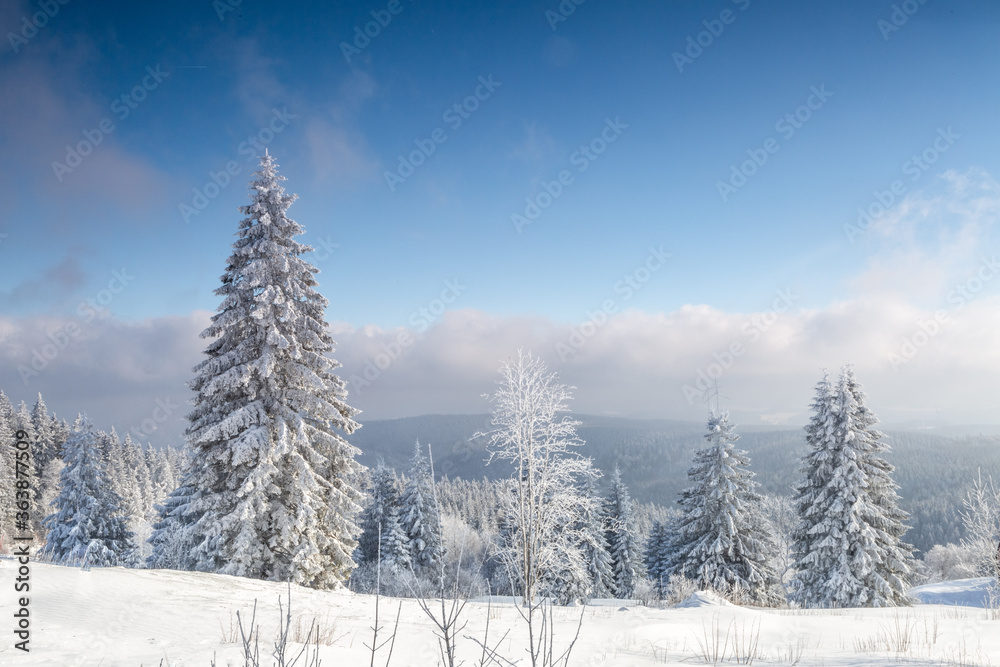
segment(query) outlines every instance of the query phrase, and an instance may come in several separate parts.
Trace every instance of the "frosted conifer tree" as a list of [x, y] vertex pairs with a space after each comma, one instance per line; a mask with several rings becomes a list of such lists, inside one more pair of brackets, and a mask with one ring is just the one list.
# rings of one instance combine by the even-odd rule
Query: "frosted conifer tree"
[[62, 423], [49, 413], [40, 392], [31, 413], [32, 428], [37, 438], [32, 451], [35, 463], [35, 473], [37, 477], [36, 496], [40, 514], [43, 516], [48, 513], [51, 503], [59, 493], [61, 471], [64, 466], [62, 459], [62, 448], [68, 435]]
[[33, 444], [32, 452], [35, 465], [35, 470], [40, 482], [36, 491], [40, 497], [46, 490], [42, 474], [45, 468], [52, 459], [59, 458], [61, 454], [59, 445], [56, 441], [53, 417], [49, 414], [41, 394], [39, 392], [31, 414], [31, 421], [34, 434], [37, 440]]
[[113, 465], [113, 469], [118, 477], [118, 483], [123, 500], [125, 509], [134, 522], [138, 523], [145, 519], [145, 509], [140, 484], [143, 477], [148, 477], [145, 461], [130, 435], [126, 434], [125, 439], [120, 444], [118, 461]]
[[16, 506], [17, 501], [15, 479], [15, 459], [16, 455], [15, 442], [15, 433], [1, 411], [0, 412], [0, 545], [3, 551], [11, 544], [10, 540], [15, 531], [15, 515], [18, 510]]
[[18, 406], [12, 417], [15, 430], [22, 430], [28, 434], [30, 441], [34, 444], [36, 435], [30, 412], [25, 402], [21, 401]]
[[581, 494], [592, 501], [580, 507], [578, 524], [581, 535], [581, 547], [588, 572], [590, 585], [588, 597], [601, 599], [611, 597], [614, 584], [614, 576], [612, 560], [608, 551], [601, 508], [597, 501], [595, 480], [587, 478], [582, 485]]
[[13, 423], [12, 421], [14, 413], [13, 405], [10, 400], [2, 390], [0, 390], [0, 420], [5, 420], [12, 429], [13, 431]]
[[151, 511], [151, 532], [148, 541], [150, 552], [146, 559], [146, 565], [150, 568], [193, 570], [196, 564], [191, 555], [191, 527], [198, 515], [193, 514], [190, 502], [195, 491], [182, 480], [176, 484], [173, 480], [183, 478], [190, 466], [188, 460], [181, 455], [176, 469], [169, 450], [154, 450], [148, 443], [143, 450], [143, 457], [150, 472], [146, 499]]
[[835, 388], [826, 374], [818, 384], [812, 407], [814, 414], [806, 428], [806, 438], [811, 450], [804, 459], [805, 479], [799, 483], [795, 500], [801, 522], [793, 534], [796, 574], [791, 582], [792, 596], [805, 606], [833, 607], [888, 606], [906, 603], [905, 589], [910, 570], [911, 548], [899, 540], [905, 531], [905, 515], [896, 505], [896, 488], [890, 477], [892, 467], [879, 455], [889, 449], [873, 426], [878, 420], [863, 404], [864, 396], [849, 366], [844, 366]]
[[905, 523], [910, 516], [899, 508], [898, 486], [891, 477], [895, 469], [882, 455], [890, 451], [886, 436], [875, 428], [879, 421], [876, 415], [864, 405], [866, 397], [851, 366], [846, 364], [842, 371], [842, 392], [850, 394], [850, 399], [841, 400], [852, 405], [851, 420], [855, 435], [854, 440], [857, 450], [863, 452], [860, 462], [868, 481], [868, 493], [877, 512], [870, 525], [875, 530], [878, 553], [868, 580], [869, 586], [878, 592], [877, 598], [882, 598], [875, 604], [904, 605], [909, 603], [906, 593], [914, 566], [913, 547], [901, 539], [908, 529]]
[[660, 521], [654, 521], [644, 552], [644, 562], [649, 579], [653, 581], [660, 596], [664, 595], [670, 572], [671, 564], [668, 559], [670, 551], [670, 537], [667, 526]]
[[543, 574], [540, 589], [542, 595], [555, 599], [558, 604], [566, 605], [579, 601], [586, 604], [593, 598], [610, 598], [614, 579], [610, 554], [608, 553], [600, 507], [594, 494], [595, 479], [587, 478], [579, 486], [580, 496], [592, 500], [582, 505], [567, 527], [579, 536], [578, 548], [583, 557], [586, 568], [578, 568], [573, 557], [556, 558], [553, 565]]
[[444, 557], [444, 547], [441, 537], [441, 522], [434, 500], [433, 482], [428, 459], [422, 455], [419, 440], [414, 445], [414, 454], [411, 460], [404, 491], [400, 503], [399, 518], [409, 541], [412, 564], [416, 569], [426, 569], [438, 566]]
[[636, 534], [631, 497], [621, 478], [620, 468], [616, 465], [611, 478], [611, 487], [603, 507], [603, 517], [605, 528], [605, 538], [610, 558], [613, 577], [612, 584], [612, 592], [616, 598], [627, 599], [632, 597], [642, 566], [641, 555]]
[[182, 483], [170, 493], [161, 504], [156, 505], [157, 519], [152, 525], [152, 531], [148, 541], [151, 550], [146, 560], [146, 567], [154, 569], [194, 570], [197, 563], [191, 553], [191, 542], [192, 536], [190, 528], [196, 517], [189, 515], [194, 489]]
[[[147, 520], [151, 520], [157, 515], [153, 507], [162, 499], [155, 495], [152, 479], [153, 474], [149, 467], [148, 459], [142, 447], [133, 443], [136, 452], [137, 470], [137, 481], [136, 485], [140, 510], [140, 516]], [[126, 440], [131, 439], [127, 436]]]
[[[31, 418], [31, 414], [25, 403], [21, 401], [16, 409], [4, 393], [0, 390], [0, 418], [4, 418], [11, 432], [12, 442], [16, 442], [18, 432], [23, 431], [22, 438], [31, 444], [32, 465], [18, 467], [20, 474], [16, 479], [26, 483], [34, 492], [28, 500], [30, 517], [33, 531], [39, 534], [44, 532], [40, 523], [46, 510], [40, 509], [39, 484], [37, 469], [35, 462], [35, 432]], [[12, 469], [10, 485], [15, 483], [15, 474]], [[13, 456], [10, 465], [14, 467]], [[4, 509], [13, 508], [11, 504]], [[14, 487], [8, 485], [9, 489]]]
[[553, 598], [558, 605], [569, 605], [578, 601], [586, 603], [593, 597], [593, 586], [588, 568], [581, 568], [577, 562], [571, 557], [563, 557], [563, 554], [557, 554], [552, 564], [546, 572], [542, 574], [539, 589], [541, 595]]
[[402, 525], [399, 514], [399, 508], [394, 505], [388, 507], [388, 512], [385, 518], [385, 531], [381, 536], [381, 563], [385, 566], [400, 571], [405, 571], [411, 569], [412, 559], [410, 545], [410, 541]]
[[169, 448], [165, 450], [154, 449], [148, 442], [144, 450], [144, 455], [150, 474], [151, 496], [155, 502], [159, 502], [179, 486], [181, 478], [190, 467], [189, 451], [186, 447], [181, 449]]
[[399, 483], [393, 470], [387, 467], [380, 456], [371, 475], [371, 488], [367, 502], [360, 516], [361, 534], [358, 540], [357, 557], [361, 562], [376, 563], [380, 553], [379, 543], [390, 533], [388, 522], [391, 511], [396, 509], [396, 521], [401, 525], [398, 514], [399, 498]]
[[44, 514], [48, 513], [51, 509], [52, 503], [58, 495], [61, 487], [61, 473], [65, 465], [61, 457], [49, 461], [39, 480], [39, 484], [45, 489], [39, 500], [39, 513]]
[[349, 435], [360, 425], [353, 420], [358, 411], [346, 404], [346, 385], [334, 372], [340, 364], [327, 356], [335, 347], [323, 315], [328, 301], [315, 290], [317, 269], [300, 257], [312, 249], [294, 240], [304, 229], [285, 214], [295, 197], [285, 193], [272, 156], [265, 154], [252, 182], [251, 204], [240, 208], [244, 216], [217, 293], [223, 301], [202, 337], [213, 339], [191, 385], [196, 394], [187, 432], [193, 463], [184, 483], [194, 489], [184, 513], [194, 521], [189, 530], [192, 552], [198, 570], [295, 583], [316, 588], [331, 588], [346, 580], [355, 565], [352, 556], [358, 531], [355, 520], [361, 495], [356, 486], [361, 466], [354, 460], [359, 451], [345, 441], [338, 431]]
[[679, 574], [740, 601], [744, 599], [755, 604], [770, 605], [780, 601], [780, 580], [773, 566], [777, 548], [765, 530], [761, 502], [747, 452], [736, 448], [735, 444], [739, 437], [729, 422], [728, 411], [710, 416], [708, 421], [707, 446], [695, 452], [692, 468], [687, 472], [692, 485], [684, 490], [678, 502], [683, 512], [678, 525], [676, 540], [676, 563], [671, 574]]
[[124, 443], [119, 437], [116, 430], [113, 426], [110, 432], [99, 431], [98, 436], [101, 452], [107, 472], [109, 487], [122, 499], [122, 509], [129, 518], [130, 527], [134, 530], [136, 526], [136, 520], [141, 518], [141, 501], [138, 488], [139, 470], [132, 450], [134, 447], [128, 434]]
[[53, 502], [53, 512], [42, 521], [47, 533], [43, 554], [60, 563], [81, 561], [86, 563], [105, 566], [123, 565], [133, 566], [137, 563], [134, 537], [127, 525], [127, 518], [123, 513], [120, 498], [110, 486], [107, 469], [101, 455], [99, 440], [89, 420], [81, 415], [75, 423], [73, 433], [65, 446], [60, 493]]

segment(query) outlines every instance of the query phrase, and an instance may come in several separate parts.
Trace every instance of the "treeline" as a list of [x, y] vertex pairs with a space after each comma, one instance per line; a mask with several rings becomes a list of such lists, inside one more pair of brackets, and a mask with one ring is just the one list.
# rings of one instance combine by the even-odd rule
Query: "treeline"
[[[150, 548], [146, 543], [157, 515], [156, 507], [176, 486], [185, 463], [183, 451], [175, 448], [159, 449], [135, 442], [130, 435], [120, 438], [113, 426], [109, 431], [97, 430], [85, 417], [79, 416], [72, 425], [49, 411], [40, 393], [31, 409], [22, 401], [15, 407], [4, 392], [0, 391], [0, 494], [10, 495], [0, 499], [0, 551], [8, 550], [12, 535], [32, 532], [43, 547], [42, 555], [61, 562], [82, 562], [87, 555], [103, 554], [93, 562], [116, 563], [135, 562], [149, 553]], [[15, 467], [15, 438], [19, 432], [31, 444], [29, 465]], [[30, 498], [16, 498], [15, 474], [30, 490]], [[31, 526], [19, 525], [18, 512], [26, 512]]]
[[[970, 504], [968, 489], [977, 489], [970, 468], [921, 490], [936, 497], [933, 507], [954, 518], [952, 529], [979, 535], [979, 540], [932, 544], [925, 562], [916, 560], [908, 526], [924, 518], [908, 516], [898, 492], [897, 476], [915, 485], [939, 439], [920, 435], [899, 439], [893, 460], [904, 461], [902, 476], [889, 461], [889, 438], [875, 428], [877, 422], [850, 367], [845, 367], [836, 381], [824, 378], [817, 386], [813, 418], [803, 434], [779, 433], [776, 442], [800, 436], [804, 442], [790, 467], [785, 445], [784, 466], [797, 469], [797, 477], [780, 486], [789, 494], [768, 493], [751, 468], [750, 452], [736, 445], [737, 440], [758, 440], [737, 435], [725, 412], [713, 414], [708, 423], [707, 444], [686, 461], [685, 483], [672, 506], [634, 503], [617, 467], [603, 496], [595, 478], [573, 490], [582, 510], [561, 517], [559, 507], [544, 510], [556, 514], [565, 530], [577, 530], [577, 540], [561, 546], [585, 552], [582, 570], [565, 563], [543, 572], [537, 592], [564, 601], [608, 596], [676, 600], [696, 588], [710, 588], [735, 601], [771, 605], [791, 600], [807, 606], [879, 606], [905, 604], [908, 586], [930, 579], [988, 572], [997, 528], [1000, 498], [991, 484], [980, 482], [979, 501]], [[416, 566], [406, 543], [413, 544], [414, 509], [402, 489], [422, 477], [425, 497], [433, 493], [435, 508], [432, 522], [438, 563], [455, 578], [466, 568], [465, 584], [473, 591], [517, 595], [524, 587], [497, 556], [518, 540], [510, 522], [523, 520], [513, 500], [519, 486], [518, 473], [509, 478], [469, 480], [444, 478], [433, 484], [426, 464], [400, 475], [380, 460], [368, 487], [359, 567], [350, 583], [357, 591], [372, 591], [379, 566], [383, 584], [396, 596], [422, 590], [421, 575], [438, 576], [440, 570]], [[634, 466], [642, 457], [624, 460]], [[600, 508], [592, 517], [587, 507]], [[944, 533], [928, 533], [929, 540]]]
[[[907, 540], [922, 555], [937, 544], [958, 543], [966, 536], [958, 511], [978, 471], [1000, 470], [1000, 437], [993, 435], [942, 436], [927, 432], [888, 431], [884, 440], [890, 448], [884, 457], [895, 467], [901, 508], [909, 514]], [[580, 437], [585, 443], [578, 451], [594, 460], [595, 467], [607, 471], [618, 465], [637, 502], [671, 508], [687, 483], [686, 473], [692, 452], [703, 436], [697, 425], [659, 420], [642, 421], [581, 416]], [[485, 443], [471, 437], [486, 427], [487, 415], [430, 416], [370, 422], [350, 438], [363, 452], [359, 460], [372, 467], [381, 456], [389, 467], [404, 471], [412, 442], [417, 438], [434, 443], [435, 469], [438, 479], [497, 480], [510, 474], [501, 464], [484, 465]], [[753, 456], [756, 478], [766, 495], [790, 497], [800, 473], [799, 460], [808, 451], [803, 429], [757, 430], [741, 429], [741, 446]]]

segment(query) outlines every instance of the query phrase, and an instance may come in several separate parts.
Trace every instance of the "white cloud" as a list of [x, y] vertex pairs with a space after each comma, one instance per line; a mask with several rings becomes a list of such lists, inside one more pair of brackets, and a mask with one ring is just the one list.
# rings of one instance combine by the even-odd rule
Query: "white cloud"
[[954, 285], [957, 280], [962, 279], [979, 264], [985, 251], [993, 247], [992, 234], [996, 223], [1000, 218], [1000, 184], [987, 173], [977, 168], [963, 172], [947, 171], [930, 183], [926, 189], [910, 193], [898, 204], [873, 222], [867, 244], [870, 255], [868, 267], [853, 282], [854, 288], [862, 293], [891, 293], [903, 299], [942, 298]]
[[[945, 175], [937, 193], [913, 192], [871, 240], [872, 261], [854, 283], [855, 293], [821, 308], [784, 308], [755, 313], [724, 312], [706, 305], [687, 305], [670, 312], [623, 311], [597, 326], [563, 325], [539, 316], [498, 317], [473, 309], [448, 311], [424, 333], [333, 322], [342, 377], [351, 380], [349, 403], [364, 410], [361, 420], [421, 414], [489, 411], [482, 395], [492, 391], [499, 362], [524, 347], [544, 357], [566, 382], [577, 387], [573, 409], [585, 413], [701, 420], [707, 409], [698, 396], [690, 400], [684, 386], [696, 387], [701, 374], [718, 377], [724, 403], [743, 424], [799, 424], [806, 420], [814, 386], [822, 367], [834, 370], [851, 360], [870, 395], [870, 406], [887, 422], [939, 417], [957, 423], [997, 422], [995, 389], [1000, 367], [1000, 264], [993, 263], [991, 232], [1000, 204], [1000, 188], [982, 172]], [[89, 411], [100, 424], [116, 423], [123, 432], [150, 415], [158, 399], [185, 400], [189, 394], [186, 385], [206, 343], [197, 336], [208, 322], [208, 312], [129, 323], [110, 319], [86, 323], [76, 318], [0, 318], [0, 384], [12, 397], [30, 399], [41, 390], [52, 407], [67, 417], [79, 410]], [[69, 321], [80, 326], [80, 333], [25, 385], [17, 371]], [[154, 439], [176, 441], [185, 426], [181, 409]]]

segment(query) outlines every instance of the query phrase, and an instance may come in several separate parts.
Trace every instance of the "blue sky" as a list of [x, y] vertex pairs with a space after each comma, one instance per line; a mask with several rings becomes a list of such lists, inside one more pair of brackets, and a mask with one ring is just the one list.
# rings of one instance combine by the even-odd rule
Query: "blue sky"
[[[40, 6], [16, 0], [0, 9], [1, 190], [5, 205], [0, 216], [0, 312], [11, 332], [42, 331], [78, 314], [81, 301], [100, 296], [118, 270], [135, 277], [107, 303], [101, 326], [156, 328], [171, 318], [198, 318], [217, 307], [216, 288], [254, 163], [240, 143], [262, 132], [278, 112], [286, 119], [267, 145], [299, 200], [290, 211], [320, 252], [313, 258], [343, 349], [363, 330], [367, 341], [405, 325], [455, 279], [465, 288], [439, 322], [456, 340], [487, 339], [481, 321], [507, 331], [567, 331], [610, 297], [640, 319], [712, 312], [720, 321], [702, 324], [716, 333], [770, 307], [778, 290], [793, 289], [799, 339], [818, 318], [870, 300], [912, 310], [892, 333], [898, 343], [918, 317], [947, 304], [946, 292], [996, 248], [987, 223], [972, 225], [949, 202], [969, 195], [949, 173], [990, 191], [999, 172], [1000, 6], [985, 2], [585, 2], [557, 23], [558, 2], [422, 3], [401, 0], [388, 15], [387, 2], [267, 3], [226, 0], [169, 4], [67, 2], [29, 39], [12, 39]], [[656, 417], [659, 406], [680, 398], [680, 382], [713, 361], [708, 349], [685, 347], [696, 327], [656, 354], [671, 358], [670, 391], [640, 410], [608, 410]], [[821, 364], [836, 366], [864, 349], [864, 320], [848, 325], [850, 344], [803, 343], [797, 377], [812, 378]], [[902, 186], [890, 205], [892, 221], [923, 214], [916, 227], [885, 225], [850, 242], [844, 228], [898, 179]], [[56, 390], [59, 363], [25, 384], [10, 369], [31, 352], [30, 341], [8, 333], [8, 393]], [[388, 394], [367, 407], [377, 415], [473, 410], [446, 394], [427, 406]], [[672, 258], [624, 303], [614, 286], [644, 263], [651, 247], [664, 249]], [[446, 138], [404, 182], [388, 187], [385, 174], [436, 132]], [[576, 384], [604, 382], [556, 353], [559, 334], [542, 342], [510, 333], [505, 342], [540, 345]], [[518, 232], [512, 220], [566, 171], [573, 179], [540, 215]], [[115, 127], [67, 174], [52, 167], [105, 121]], [[231, 160], [237, 174], [187, 222], [181, 212]], [[392, 18], [348, 63], [341, 47], [371, 20], [373, 11]], [[724, 198], [718, 185], [754, 153], [768, 159]], [[893, 371], [885, 392], [910, 384], [886, 358], [892, 346], [872, 352], [872, 374]], [[598, 139], [609, 121], [618, 127], [602, 154], [583, 159], [578, 149]], [[799, 407], [746, 405], [747, 414], [802, 414]], [[604, 360], [609, 369], [640, 347], [624, 333], [619, 353]], [[372, 353], [343, 350], [347, 375], [355, 372]], [[481, 93], [459, 125], [447, 111], [477, 92]], [[121, 99], [145, 79], [147, 87], [124, 118]], [[700, 38], [705, 46], [679, 70], [676, 57]], [[909, 159], [926, 151], [936, 160], [915, 172]], [[491, 368], [506, 348], [480, 348]], [[944, 199], [939, 215], [913, 202]], [[956, 361], [942, 356], [934, 372], [945, 373]], [[993, 408], [993, 399], [976, 407], [979, 421]], [[797, 127], [775, 124], [798, 111]], [[977, 303], [996, 290], [987, 284]], [[459, 316], [476, 312], [478, 325]]]

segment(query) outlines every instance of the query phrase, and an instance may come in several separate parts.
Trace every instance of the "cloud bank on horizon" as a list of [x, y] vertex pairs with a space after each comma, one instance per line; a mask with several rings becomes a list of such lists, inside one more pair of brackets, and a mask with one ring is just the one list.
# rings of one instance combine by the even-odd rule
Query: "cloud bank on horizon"
[[[740, 314], [694, 303], [666, 313], [632, 308], [613, 284], [578, 321], [567, 323], [532, 314], [504, 316], [459, 306], [467, 284], [443, 276], [441, 292], [414, 309], [407, 325], [398, 327], [356, 326], [336, 320], [335, 306], [328, 313], [351, 403], [363, 410], [363, 418], [388, 418], [437, 413], [474, 413], [488, 410], [482, 396], [491, 390], [499, 361], [523, 347], [540, 355], [575, 390], [575, 412], [643, 418], [702, 419], [716, 381], [734, 417], [748, 424], [795, 425], [806, 421], [812, 388], [824, 367], [832, 371], [847, 361], [854, 364], [884, 422], [942, 420], [957, 423], [996, 423], [993, 380], [1000, 372], [1000, 350], [992, 343], [1000, 327], [999, 256], [982, 254], [1000, 212], [1000, 184], [981, 171], [946, 172], [927, 189], [913, 192], [868, 228], [861, 242], [872, 252], [867, 267], [852, 280], [853, 295], [820, 309], [801, 308], [795, 287], [781, 286], [760, 298], [760, 309]], [[190, 369], [199, 360], [206, 341], [197, 336], [211, 317], [208, 311], [136, 321], [119, 319], [83, 304], [73, 317], [0, 318], [3, 360], [0, 384], [12, 397], [29, 399], [39, 390], [57, 411], [88, 410], [96, 419], [155, 442], [178, 442], [184, 426]]]

